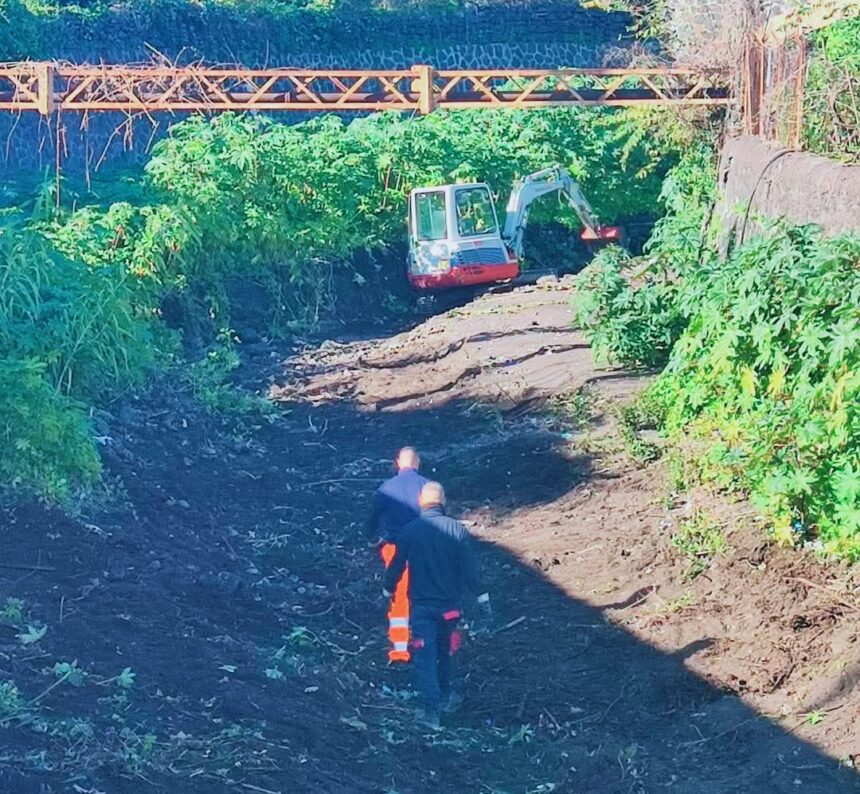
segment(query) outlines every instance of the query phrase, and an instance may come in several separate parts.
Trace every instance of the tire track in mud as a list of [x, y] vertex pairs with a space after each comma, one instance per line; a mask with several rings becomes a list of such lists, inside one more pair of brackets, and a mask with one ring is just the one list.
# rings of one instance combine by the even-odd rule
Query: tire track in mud
[[[351, 347], [327, 342], [315, 351], [307, 351], [290, 361], [291, 382], [271, 389], [274, 399], [305, 401], [318, 404], [337, 399], [350, 399], [373, 410], [406, 410], [418, 401], [422, 407], [441, 406], [467, 383], [476, 391], [475, 401], [487, 398], [486, 378], [496, 383], [493, 390], [509, 411], [525, 400], [532, 403], [555, 392], [570, 387], [570, 375], [584, 366], [592, 370], [588, 348], [571, 325], [568, 288], [540, 289], [532, 288], [502, 296], [489, 295], [468, 306], [435, 318], [413, 330], [370, 346], [364, 341]], [[521, 367], [531, 361], [537, 378]], [[541, 357], [551, 358], [555, 369], [544, 366]], [[422, 352], [404, 356], [403, 352], [419, 347]], [[464, 390], [456, 398], [468, 399]]]
[[[490, 341], [497, 338], [509, 338], [525, 334], [539, 333], [543, 335], [552, 334], [562, 334], [569, 337], [571, 330], [569, 326], [515, 330], [494, 334], [487, 332], [461, 338], [441, 350], [422, 355], [412, 356], [405, 359], [374, 361], [362, 356], [358, 356], [358, 368], [375, 369], [402, 369], [410, 366], [435, 363], [461, 350], [466, 345]], [[534, 353], [531, 355], [538, 355], [541, 353]]]
[[[577, 343], [566, 345], [547, 345], [526, 353], [516, 358], [470, 366], [462, 369], [456, 377], [432, 388], [405, 394], [394, 398], [375, 399], [372, 395], [361, 394], [362, 402], [373, 405], [377, 411], [404, 405], [417, 400], [425, 400], [431, 397], [449, 392], [467, 381], [472, 380], [483, 374], [491, 374], [497, 370], [514, 367], [539, 356], [562, 353], [577, 350], [587, 349], [587, 345]], [[515, 403], [506, 410], [515, 410], [521, 406]], [[398, 369], [405, 365], [398, 365], [384, 369]], [[428, 360], [422, 363], [431, 363], [439, 359]]]

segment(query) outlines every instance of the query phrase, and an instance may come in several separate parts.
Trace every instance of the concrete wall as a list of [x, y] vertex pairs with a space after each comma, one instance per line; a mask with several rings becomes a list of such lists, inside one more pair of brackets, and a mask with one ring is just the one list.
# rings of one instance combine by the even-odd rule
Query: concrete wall
[[727, 140], [722, 151], [720, 167], [720, 184], [723, 196], [718, 212], [724, 226], [722, 245], [723, 251], [732, 239], [737, 243], [749, 238], [758, 229], [756, 217], [783, 218], [795, 224], [817, 224], [828, 236], [850, 231], [860, 234], [860, 167], [838, 163], [821, 156], [802, 152], [793, 152], [753, 137], [741, 136]]

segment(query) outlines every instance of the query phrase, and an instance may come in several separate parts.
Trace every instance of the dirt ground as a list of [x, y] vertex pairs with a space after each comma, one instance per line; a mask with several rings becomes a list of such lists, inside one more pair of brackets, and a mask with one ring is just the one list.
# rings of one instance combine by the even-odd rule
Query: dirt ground
[[[0, 609], [0, 639], [0, 792], [138, 793], [507, 794], [659, 792], [860, 792], [859, 598], [852, 572], [769, 546], [746, 505], [702, 492], [672, 494], [666, 463], [634, 464], [620, 440], [613, 408], [641, 388], [645, 379], [594, 365], [587, 344], [570, 328], [569, 289], [561, 285], [489, 295], [401, 334], [358, 334], [278, 345], [263, 338], [245, 346], [238, 386], [270, 395], [279, 408], [270, 416], [223, 417], [208, 413], [170, 379], [97, 418], [114, 494], [107, 508], [74, 519], [29, 503], [0, 507]], [[448, 487], [453, 512], [468, 521], [481, 540], [484, 574], [496, 608], [493, 631], [469, 637], [460, 659], [465, 705], [436, 736], [415, 728], [407, 670], [387, 667], [379, 563], [359, 534], [374, 486], [389, 473], [392, 453], [407, 442], [420, 447], [428, 470]], [[689, 560], [669, 542], [685, 521], [704, 514], [724, 532], [727, 548], [693, 579]], [[552, 395], [576, 395], [586, 386], [589, 397], [570, 397], [568, 414], [553, 408]]]

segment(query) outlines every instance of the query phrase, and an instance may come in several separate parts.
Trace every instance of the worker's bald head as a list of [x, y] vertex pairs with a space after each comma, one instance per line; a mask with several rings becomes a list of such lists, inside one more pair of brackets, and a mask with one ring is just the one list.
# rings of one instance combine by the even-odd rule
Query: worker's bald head
[[437, 506], [444, 506], [446, 503], [446, 497], [444, 489], [440, 483], [433, 481], [428, 481], [422, 488], [419, 498], [419, 503], [422, 509]]
[[396, 466], [398, 470], [409, 468], [414, 469], [419, 469], [420, 465], [420, 458], [417, 450], [413, 447], [404, 447], [399, 452], [396, 459]]

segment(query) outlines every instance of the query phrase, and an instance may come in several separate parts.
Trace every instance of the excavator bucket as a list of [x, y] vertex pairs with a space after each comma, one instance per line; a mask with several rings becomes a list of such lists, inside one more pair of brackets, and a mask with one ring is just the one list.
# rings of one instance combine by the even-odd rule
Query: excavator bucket
[[586, 245], [592, 249], [597, 249], [614, 244], [624, 247], [626, 240], [626, 236], [623, 228], [619, 226], [605, 226], [591, 230], [587, 228], [582, 231], [581, 238]]

